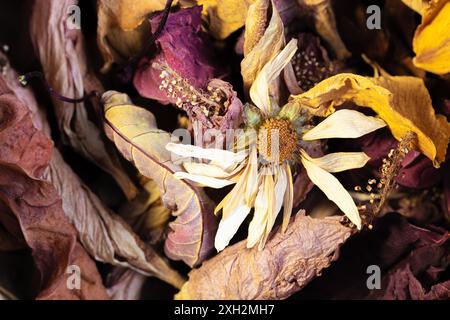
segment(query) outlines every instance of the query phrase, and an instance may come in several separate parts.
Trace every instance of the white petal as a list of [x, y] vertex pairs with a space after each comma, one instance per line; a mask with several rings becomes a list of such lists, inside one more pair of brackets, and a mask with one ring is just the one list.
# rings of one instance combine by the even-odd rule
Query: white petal
[[386, 126], [385, 122], [379, 118], [367, 116], [355, 110], [341, 109], [332, 114], [312, 129], [303, 135], [302, 139], [307, 141], [314, 140], [332, 138], [357, 138]]
[[274, 225], [279, 212], [282, 206], [287, 185], [287, 178], [285, 169], [277, 166], [274, 171], [274, 177], [276, 178], [276, 182], [273, 195], [272, 208], [268, 211], [267, 215], [267, 219], [265, 229], [263, 236], [260, 241], [259, 246], [259, 250], [263, 249], [272, 229]]
[[229, 243], [232, 238], [239, 228], [242, 223], [250, 212], [250, 208], [245, 205], [241, 205], [236, 208], [236, 210], [229, 215], [226, 219], [222, 219], [219, 224], [215, 239], [215, 247], [218, 251], [222, 251]]
[[219, 189], [224, 187], [235, 183], [234, 181], [225, 179], [221, 179], [210, 177], [198, 175], [194, 175], [189, 173], [183, 172], [177, 172], [173, 175], [179, 179], [186, 179], [195, 182], [201, 186], [202, 186]]
[[257, 153], [256, 146], [250, 152], [248, 168], [248, 175], [246, 179], [245, 198], [247, 206], [253, 206], [252, 204], [258, 190], [258, 172]]
[[230, 173], [217, 166], [209, 164], [192, 162], [185, 162], [187, 163], [183, 163], [183, 167], [188, 173], [196, 175], [200, 175], [217, 178], [226, 178], [230, 177], [233, 173]]
[[258, 194], [257, 194], [254, 206], [254, 216], [249, 226], [248, 233], [247, 244], [247, 248], [251, 248], [262, 239], [265, 229], [267, 222], [268, 213], [273, 207], [273, 201], [274, 183], [272, 175], [263, 175], [262, 177], [263, 181], [259, 188]]
[[278, 77], [280, 73], [289, 62], [297, 50], [297, 40], [292, 39], [279, 54], [270, 60], [260, 71], [250, 89], [250, 95], [251, 99], [256, 106], [260, 108], [265, 115], [271, 115], [271, 109], [269, 93], [269, 87], [271, 82]]
[[228, 167], [234, 163], [238, 163], [244, 160], [248, 152], [243, 151], [238, 153], [220, 149], [210, 149], [202, 148], [197, 146], [189, 145], [178, 143], [169, 143], [165, 146], [167, 150], [176, 154], [183, 157], [191, 157], [195, 158], [211, 160], [216, 161], [224, 167]]
[[293, 182], [291, 170], [289, 164], [285, 164], [286, 168], [286, 173], [287, 179], [288, 179], [286, 192], [284, 196], [283, 211], [282, 231], [285, 232], [289, 223], [293, 207]]
[[349, 219], [356, 225], [358, 229], [361, 229], [361, 221], [358, 210], [353, 200], [348, 192], [335, 177], [326, 171], [304, 157], [301, 155], [301, 161], [307, 172], [308, 176], [314, 184], [320, 188], [330, 200], [334, 202]]
[[370, 158], [363, 152], [347, 152], [331, 153], [319, 158], [312, 158], [303, 150], [301, 150], [302, 156], [312, 162], [326, 171], [332, 173], [341, 172], [347, 170], [364, 167], [364, 166]]

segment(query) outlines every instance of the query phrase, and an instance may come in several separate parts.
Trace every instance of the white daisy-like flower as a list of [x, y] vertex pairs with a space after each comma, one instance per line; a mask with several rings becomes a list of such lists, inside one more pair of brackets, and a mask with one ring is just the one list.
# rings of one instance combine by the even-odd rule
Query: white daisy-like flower
[[303, 165], [311, 181], [324, 192], [329, 199], [334, 202], [357, 228], [361, 229], [361, 221], [358, 210], [351, 196], [338, 180], [331, 174], [351, 169], [363, 167], [370, 158], [363, 152], [331, 153], [319, 158], [311, 158], [301, 146], [310, 141], [331, 138], [357, 138], [387, 125], [381, 119], [364, 115], [358, 111], [344, 109], [335, 112], [315, 127], [307, 125], [308, 115], [289, 103], [280, 108], [269, 94], [269, 85], [276, 79], [295, 53], [297, 46], [296, 40], [291, 40], [282, 51], [265, 65], [257, 76], [250, 90], [250, 97], [254, 105], [246, 105], [246, 129], [232, 150], [206, 149], [190, 145], [171, 143], [166, 146], [168, 150], [182, 157], [201, 159], [202, 162], [187, 161], [182, 164], [186, 172], [177, 172], [176, 176], [181, 179], [187, 179], [199, 185], [214, 188], [220, 188], [234, 184], [233, 188], [217, 206], [215, 210], [216, 214], [222, 211], [222, 216], [215, 239], [215, 247], [219, 252], [226, 247], [240, 226], [254, 208], [254, 213], [248, 229], [247, 247], [251, 248], [258, 244], [259, 249], [263, 248], [274, 225], [278, 214], [283, 207], [282, 231], [286, 229], [293, 207], [293, 181], [291, 166], [299, 162]]

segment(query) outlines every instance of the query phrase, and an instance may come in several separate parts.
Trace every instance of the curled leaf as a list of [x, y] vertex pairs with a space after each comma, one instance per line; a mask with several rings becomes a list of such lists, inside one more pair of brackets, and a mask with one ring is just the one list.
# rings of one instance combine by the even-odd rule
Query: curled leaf
[[180, 300], [189, 299], [237, 300], [268, 299], [285, 299], [308, 284], [313, 279], [337, 257], [339, 247], [351, 236], [351, 230], [341, 225], [336, 216], [323, 219], [316, 219], [306, 216], [302, 211], [292, 218], [285, 233], [274, 231], [261, 252], [258, 248], [246, 249], [246, 240], [225, 249], [215, 257], [207, 261], [198, 269], [192, 270], [189, 274], [189, 280], [175, 297]]
[[450, 1], [446, 0], [432, 0], [429, 5], [423, 11], [422, 22], [416, 30], [413, 41], [413, 49], [416, 55], [412, 62], [418, 67], [431, 72], [442, 75], [450, 72], [450, 36], [449, 32], [450, 28]]
[[327, 116], [334, 112], [334, 108], [347, 101], [351, 101], [362, 107], [368, 107], [374, 110], [380, 118], [384, 120], [397, 140], [403, 139], [409, 131], [417, 133], [417, 148], [438, 166], [444, 160], [450, 136], [450, 125], [444, 116], [435, 114], [430, 96], [422, 80], [414, 77], [385, 75], [375, 78], [369, 78], [352, 74], [339, 74], [321, 82], [313, 88], [306, 92], [292, 97], [293, 103], [297, 103], [317, 116]]
[[[102, 93], [103, 87], [89, 69], [85, 51], [84, 39], [81, 30], [75, 30], [67, 27], [70, 18], [68, 14], [70, 6], [79, 3], [75, 0], [63, 0], [61, 1], [42, 1], [34, 2], [30, 24], [30, 31], [35, 49], [44, 71], [45, 77], [54, 90], [65, 96], [73, 98], [82, 98], [86, 92], [97, 91]], [[53, 103], [57, 120], [64, 142], [72, 147], [83, 156], [110, 174], [116, 181], [128, 198], [133, 198], [137, 191], [133, 183], [122, 169], [117, 154], [112, 150], [107, 148], [101, 132], [88, 116], [87, 104], [82, 102], [76, 104], [65, 102], [54, 98]]]
[[307, 10], [312, 11], [314, 19], [314, 25], [316, 30], [322, 38], [326, 40], [333, 50], [338, 59], [343, 59], [347, 58], [351, 55], [345, 46], [337, 31], [338, 30], [336, 24], [334, 12], [332, 6], [331, 0], [298, 0], [301, 7], [306, 6]]
[[171, 161], [171, 154], [165, 147], [171, 140], [171, 134], [157, 128], [154, 116], [148, 111], [132, 104], [127, 95], [112, 91], [108, 91], [103, 96], [105, 108], [106, 129], [109, 137], [116, 145], [125, 158], [132, 162], [141, 173], [157, 183], [165, 206], [171, 210], [176, 219], [168, 225], [170, 229], [165, 245], [165, 252], [171, 259], [182, 260], [190, 266], [195, 266], [205, 259], [211, 251], [215, 224], [212, 204], [201, 189], [196, 188], [185, 181], [176, 178], [173, 173], [182, 170]]
[[[0, 203], [1, 209], [0, 219], [3, 225], [5, 218], [10, 219], [9, 212], [18, 222], [19, 230], [32, 253], [35, 264], [39, 272], [39, 286], [40, 292], [38, 298], [43, 299], [108, 299], [107, 295], [96, 266], [77, 239], [77, 233], [65, 216], [62, 208], [61, 201], [54, 187], [41, 179], [45, 165], [50, 159], [53, 146], [51, 140], [45, 134], [34, 127], [31, 115], [29, 111], [7, 86], [4, 80], [0, 77], [0, 113], [4, 116], [0, 117]], [[69, 274], [66, 273], [67, 268], [74, 265], [78, 266], [83, 274], [80, 290], [69, 290], [66, 284]], [[31, 153], [35, 155], [30, 158]]]

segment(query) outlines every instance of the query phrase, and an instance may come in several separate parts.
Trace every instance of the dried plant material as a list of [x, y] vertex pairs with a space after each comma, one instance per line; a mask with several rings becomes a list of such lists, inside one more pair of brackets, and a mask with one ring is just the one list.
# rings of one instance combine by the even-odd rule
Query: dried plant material
[[432, 0], [423, 12], [422, 21], [421, 25], [416, 30], [413, 41], [413, 49], [416, 55], [413, 60], [414, 65], [427, 71], [442, 75], [450, 72], [450, 37], [449, 33], [450, 27], [450, 1], [446, 0]]
[[226, 1], [214, 0], [198, 0], [197, 4], [203, 6], [203, 15], [208, 24], [209, 33], [218, 39], [225, 39], [233, 32], [244, 26], [249, 6], [256, 0], [230, 0]]
[[[27, 244], [31, 248], [36, 265], [40, 273], [41, 290], [38, 299], [109, 299], [103, 286], [95, 264], [77, 241], [77, 234], [73, 227], [69, 224], [64, 215], [59, 198], [54, 188], [48, 183], [33, 179], [18, 171], [2, 166], [0, 170], [0, 199], [9, 206], [20, 222]], [[70, 265], [77, 265], [82, 271], [84, 276], [81, 280], [81, 290], [69, 290], [66, 284], [69, 275], [65, 272]], [[57, 234], [52, 230], [58, 230]]]
[[[246, 23], [246, 29], [248, 24], [250, 30], [246, 30], [246, 36], [244, 46], [248, 51], [245, 55], [241, 63], [241, 72], [244, 84], [244, 90], [248, 92], [256, 77], [267, 63], [280, 52], [285, 42], [284, 37], [283, 22], [282, 24], [281, 18], [275, 6], [272, 5], [272, 14], [268, 24], [267, 28], [263, 29], [263, 34], [260, 26], [265, 25], [266, 17], [260, 12], [256, 15], [248, 15]], [[257, 11], [265, 9], [267, 15], [270, 9], [265, 0], [259, 0], [252, 5], [252, 10]], [[258, 24], [258, 28], [254, 27]], [[250, 40], [250, 44], [246, 42]], [[252, 34], [256, 31], [257, 34]], [[250, 36], [250, 31], [252, 35]]]
[[155, 276], [178, 288], [184, 281], [183, 277], [171, 268], [165, 259], [160, 256], [152, 247], [143, 243], [140, 239], [122, 219], [113, 213], [85, 186], [64, 161], [58, 151], [55, 150], [47, 172], [44, 177], [53, 184], [63, 200], [62, 205], [65, 213], [70, 222], [74, 225], [78, 232], [78, 236], [84, 247], [96, 260], [118, 266], [127, 267], [149, 276]]
[[287, 86], [291, 94], [298, 94], [308, 90], [321, 81], [327, 78], [333, 74], [335, 68], [330, 60], [329, 60], [327, 51], [321, 46], [319, 38], [309, 33], [300, 33], [297, 37], [298, 49], [291, 62], [291, 65], [284, 69], [284, 78]]
[[312, 129], [306, 132], [303, 136], [303, 140], [314, 140], [332, 138], [357, 138], [386, 126], [385, 122], [379, 118], [366, 116], [358, 111], [346, 109], [342, 109], [335, 112], [325, 119]]
[[[308, 140], [303, 140], [302, 134], [305, 129], [311, 127], [309, 115], [294, 103], [288, 103], [281, 108], [269, 95], [269, 83], [278, 78], [281, 72], [291, 59], [297, 48], [296, 40], [292, 38], [285, 48], [265, 65], [257, 76], [250, 90], [250, 97], [255, 105], [246, 107], [247, 132], [238, 137], [245, 143], [236, 145], [233, 152], [219, 149], [204, 149], [190, 145], [169, 143], [166, 148], [177, 155], [188, 159], [193, 158], [211, 161], [202, 166], [204, 172], [190, 172], [191, 166], [183, 166], [188, 172], [177, 172], [175, 176], [213, 188], [220, 188], [234, 183], [233, 188], [216, 207], [215, 213], [222, 211], [222, 216], [215, 239], [215, 246], [218, 251], [224, 250], [250, 212], [254, 208], [253, 218], [249, 226], [247, 245], [249, 249], [258, 244], [258, 248], [262, 250], [275, 223], [278, 214], [283, 206], [284, 229], [293, 209], [294, 195], [291, 165], [301, 162], [311, 180], [324, 192], [331, 201], [335, 202], [356, 226], [361, 230], [361, 222], [357, 208], [350, 195], [335, 177], [315, 164], [301, 146], [307, 144]], [[368, 129], [364, 134], [377, 130], [380, 126], [380, 120], [373, 126], [373, 119], [357, 112], [360, 126]], [[319, 130], [340, 134], [341, 122], [331, 122]], [[350, 126], [345, 132], [350, 138], [362, 135], [359, 126]], [[361, 164], [356, 161], [346, 163], [347, 169], [361, 168]], [[278, 139], [272, 140], [272, 134], [278, 135]], [[217, 172], [218, 165], [223, 171]]]
[[112, 300], [139, 300], [141, 296], [141, 291], [146, 279], [145, 276], [132, 270], [124, 268], [115, 268], [112, 273], [108, 277], [107, 281], [108, 287], [108, 293]]
[[422, 80], [418, 78], [401, 76], [383, 76], [376, 78], [368, 78], [351, 74], [339, 74], [323, 81], [309, 91], [296, 96], [292, 96], [293, 102], [299, 104], [314, 114], [320, 116], [326, 116], [334, 112], [334, 108], [347, 101], [351, 101], [362, 107], [369, 107], [378, 113], [379, 117], [385, 121], [396, 139], [400, 141], [410, 130], [418, 135], [418, 148], [437, 166], [444, 160], [450, 135], [450, 125], [444, 116], [435, 114], [429, 94]]
[[173, 172], [180, 171], [179, 167], [171, 162], [171, 154], [164, 148], [171, 138], [167, 132], [157, 129], [154, 116], [144, 109], [133, 105], [126, 94], [110, 91], [103, 94], [103, 100], [105, 104], [105, 115], [108, 134], [124, 156], [135, 165], [142, 174], [156, 182], [159, 186], [164, 204], [172, 211], [172, 215], [178, 218], [168, 225], [171, 230], [165, 243], [165, 252], [171, 259], [182, 260], [192, 267], [205, 259], [212, 248], [212, 235], [215, 231], [211, 205], [210, 201], [201, 190], [175, 177]]
[[429, 5], [430, 0], [402, 0], [402, 2], [410, 8], [415, 11], [421, 15], [423, 14]]
[[[74, 98], [82, 98], [86, 92], [96, 90], [100, 92], [103, 90], [101, 85], [90, 72], [85, 53], [84, 41], [81, 30], [72, 30], [67, 27], [69, 6], [79, 3], [75, 0], [66, 0], [62, 1], [54, 1], [34, 2], [30, 24], [31, 38], [47, 79], [52, 87], [61, 94]], [[136, 187], [122, 169], [116, 153], [107, 148], [100, 131], [88, 117], [87, 107], [85, 103], [79, 103], [75, 104], [53, 99], [54, 108], [59, 127], [63, 136], [63, 141], [68, 144], [85, 157], [110, 174], [117, 182], [128, 198], [133, 198], [136, 193]]]
[[[139, 62], [139, 67], [134, 76], [133, 83], [140, 95], [149, 98], [154, 99], [164, 104], [170, 103], [177, 104], [177, 98], [182, 99], [182, 95], [173, 88], [177, 96], [172, 98], [171, 92], [169, 88], [176, 87], [169, 82], [164, 85], [162, 75], [165, 68], [168, 73], [175, 73], [177, 79], [170, 79], [170, 81], [176, 80], [175, 84], [182, 79], [187, 82], [187, 88], [192, 87], [198, 90], [206, 89], [209, 80], [222, 76], [223, 71], [214, 61], [214, 52], [212, 44], [206, 35], [201, 29], [201, 12], [202, 8], [199, 5], [194, 7], [183, 9], [169, 15], [165, 25], [160, 34], [156, 42], [160, 49], [158, 54], [149, 57], [145, 57]], [[156, 28], [162, 18], [163, 14], [158, 14], [149, 19], [152, 30]]]
[[373, 210], [373, 214], [376, 215], [380, 213], [383, 206], [396, 185], [396, 179], [399, 175], [403, 160], [404, 160], [407, 153], [411, 150], [414, 145], [416, 141], [416, 134], [413, 132], [409, 132], [405, 137], [400, 140], [399, 144], [396, 149], [392, 149], [387, 158], [384, 162], [381, 168], [381, 176], [379, 184], [380, 188], [380, 199], [377, 204], [375, 209]]
[[244, 241], [227, 248], [217, 256], [204, 263], [201, 267], [190, 272], [189, 280], [175, 297], [177, 299], [202, 299], [223, 300], [230, 299], [234, 300], [257, 299], [285, 299], [308, 284], [313, 279], [321, 273], [337, 257], [339, 248], [348, 238], [351, 234], [351, 229], [343, 226], [336, 217], [321, 219], [315, 219], [308, 217], [301, 211], [293, 218], [285, 233], [275, 232], [272, 238], [268, 241], [264, 250], [259, 251], [255, 248], [246, 250]]
[[170, 220], [171, 214], [170, 210], [163, 205], [161, 198], [161, 194], [157, 184], [153, 181], [145, 178], [142, 182], [141, 181], [143, 189], [136, 198], [120, 207], [118, 212], [123, 219], [144, 239], [152, 243], [161, 240], [165, 229]]
[[271, 0], [257, 0], [249, 7], [245, 24], [244, 43], [243, 50], [244, 56], [248, 55], [249, 53], [255, 46], [263, 36], [267, 26], [269, 23], [268, 19], [269, 19], [268, 13], [270, 12], [271, 6]]
[[[46, 135], [34, 127], [30, 113], [26, 108], [9, 90], [3, 79], [0, 79], [0, 103], [3, 116], [0, 123], [3, 144], [0, 147], [0, 201], [12, 212], [19, 222], [22, 233], [27, 245], [31, 248], [34, 260], [40, 274], [40, 299], [104, 299], [108, 298], [95, 265], [81, 245], [77, 242], [77, 234], [64, 215], [59, 197], [52, 185], [39, 179], [51, 156], [52, 144]], [[77, 265], [83, 272], [84, 276], [81, 280], [81, 290], [69, 290], [66, 284], [67, 279], [66, 268], [71, 265]], [[34, 151], [38, 158], [31, 158], [24, 156]], [[8, 212], [3, 210], [2, 215]], [[11, 148], [13, 143], [15, 147]]]
[[314, 21], [315, 29], [324, 40], [332, 47], [334, 52], [338, 59], [343, 59], [348, 58], [351, 54], [347, 49], [341, 38], [338, 33], [336, 24], [335, 17], [330, 0], [297, 0], [301, 8], [306, 6], [308, 10], [312, 11]]
[[350, 195], [335, 177], [328, 172], [317, 163], [304, 152], [301, 161], [307, 172], [308, 176], [314, 184], [320, 188], [330, 200], [334, 202], [346, 215], [350, 220], [353, 223], [360, 229], [362, 225], [358, 210], [351, 196]]

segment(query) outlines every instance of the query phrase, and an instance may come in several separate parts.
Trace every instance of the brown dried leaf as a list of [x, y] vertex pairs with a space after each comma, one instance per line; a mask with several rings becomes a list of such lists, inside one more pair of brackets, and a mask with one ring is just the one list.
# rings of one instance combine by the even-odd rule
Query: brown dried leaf
[[134, 271], [129, 269], [121, 268], [115, 268], [108, 276], [107, 285], [108, 283], [108, 293], [112, 300], [139, 300], [141, 296], [141, 291], [144, 284], [146, 280], [145, 276]]
[[173, 173], [181, 170], [178, 166], [171, 162], [171, 153], [165, 149], [166, 144], [171, 142], [171, 134], [157, 128], [155, 119], [152, 113], [142, 108], [133, 105], [128, 96], [114, 91], [108, 91], [102, 97], [105, 107], [105, 129], [108, 135], [126, 159], [133, 162], [140, 173], [156, 182], [160, 189], [165, 206], [170, 209], [177, 219], [169, 224], [170, 231], [165, 244], [165, 251], [168, 257], [175, 260], [181, 260], [190, 266], [195, 266], [205, 259], [213, 248], [213, 237], [216, 225], [213, 210], [213, 204], [206, 196], [202, 190], [194, 187], [185, 181], [176, 178]]
[[[64, 0], [60, 1], [40, 1], [34, 2], [30, 24], [31, 38], [45, 74], [46, 79], [55, 90], [65, 96], [73, 98], [79, 98], [83, 96], [85, 91], [89, 92], [93, 90], [103, 91], [102, 86], [88, 68], [89, 63], [85, 54], [84, 40], [80, 30], [71, 30], [67, 27], [68, 11], [70, 6], [79, 3], [75, 0]], [[89, 120], [86, 104], [82, 103], [73, 104], [53, 99], [55, 113], [64, 141], [85, 157], [110, 174], [117, 182], [128, 198], [133, 198], [137, 191], [135, 186], [129, 178], [122, 170], [116, 153], [111, 150], [107, 149], [101, 133], [94, 123]]]
[[301, 9], [301, 10], [306, 7], [308, 11], [311, 11], [314, 18], [315, 29], [324, 40], [332, 47], [335, 54], [338, 59], [343, 59], [348, 58], [351, 54], [347, 49], [337, 31], [338, 30], [336, 24], [335, 17], [332, 6], [331, 0], [297, 0]]
[[[52, 143], [45, 134], [35, 128], [29, 111], [15, 96], [9, 89], [4, 80], [0, 78], [0, 114], [4, 115], [0, 120], [0, 201], [9, 211], [2, 210], [2, 217], [9, 212], [13, 213], [19, 222], [21, 230], [27, 244], [31, 248], [34, 260], [41, 276], [40, 282], [42, 290], [37, 298], [44, 299], [104, 299], [108, 298], [95, 264], [78, 242], [76, 232], [66, 219], [61, 206], [61, 201], [52, 185], [39, 179], [50, 158], [52, 150]], [[69, 275], [65, 272], [69, 265], [77, 265], [83, 274], [80, 290], [69, 290], [66, 282]]]
[[58, 151], [54, 150], [53, 156], [49, 167], [44, 176], [49, 181], [53, 184], [61, 197], [64, 211], [69, 220], [77, 230], [81, 242], [88, 252], [97, 260], [117, 266], [121, 266], [130, 268], [148, 276], [154, 276], [176, 287], [180, 287], [185, 279], [171, 268], [167, 262], [151, 247], [143, 242], [120, 217], [111, 212], [81, 181], [64, 161]]
[[339, 247], [351, 236], [351, 229], [343, 226], [339, 221], [340, 217], [329, 217], [322, 219], [315, 219], [304, 215], [304, 211], [300, 211], [291, 221], [285, 233], [274, 231], [273, 236], [266, 244], [265, 248], [261, 252], [255, 248], [246, 250], [246, 240], [227, 248], [215, 257], [205, 262], [201, 267], [190, 272], [189, 280], [175, 297], [177, 299], [243, 299], [284, 299], [301, 289], [313, 279], [337, 257]]

